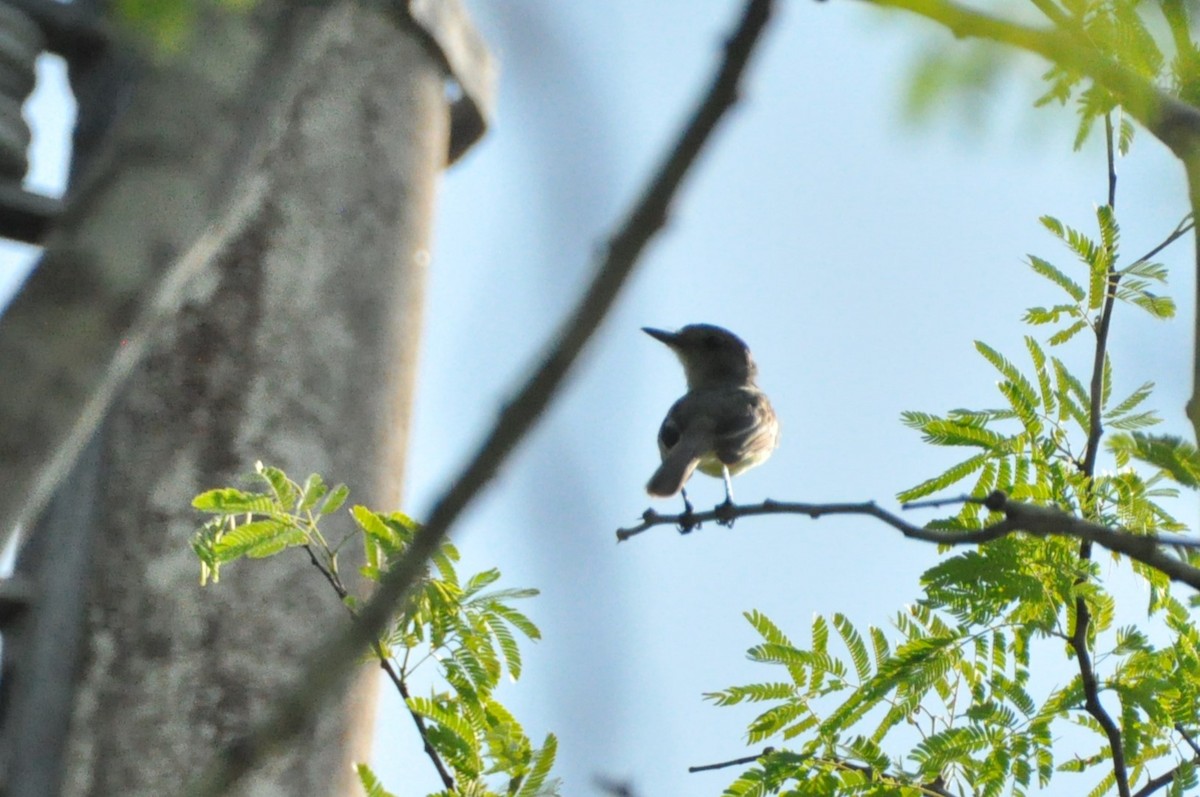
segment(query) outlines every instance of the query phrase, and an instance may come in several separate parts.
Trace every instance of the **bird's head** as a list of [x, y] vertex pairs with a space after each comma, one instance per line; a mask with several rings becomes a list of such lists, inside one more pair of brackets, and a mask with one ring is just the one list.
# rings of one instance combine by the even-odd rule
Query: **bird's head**
[[708, 324], [692, 324], [673, 332], [652, 328], [643, 328], [644, 332], [665, 344], [675, 353], [683, 366], [689, 389], [731, 385], [753, 384], [756, 376], [756, 366], [745, 342], [736, 335], [721, 327]]

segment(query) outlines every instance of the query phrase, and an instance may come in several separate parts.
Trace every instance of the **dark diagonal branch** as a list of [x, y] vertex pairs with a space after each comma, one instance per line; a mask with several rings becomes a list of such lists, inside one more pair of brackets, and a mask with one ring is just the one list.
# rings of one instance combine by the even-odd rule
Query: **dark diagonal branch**
[[623, 541], [655, 527], [664, 526], [671, 527], [689, 523], [695, 528], [704, 522], [753, 516], [791, 514], [806, 515], [814, 519], [829, 515], [864, 515], [876, 518], [909, 538], [931, 543], [950, 546], [984, 543], [1018, 531], [1038, 536], [1065, 536], [1087, 540], [1158, 570], [1174, 580], [1200, 590], [1200, 570], [1169, 554], [1166, 549], [1182, 547], [1200, 548], [1200, 539], [1175, 535], [1140, 535], [1090, 522], [1057, 509], [1009, 500], [1003, 492], [996, 491], [983, 499], [957, 499], [981, 503], [991, 510], [1004, 513], [1005, 519], [983, 529], [964, 532], [924, 528], [911, 523], [872, 502], [846, 503], [806, 503], [766, 500], [759, 504], [745, 505], [721, 505], [710, 511], [664, 515], [647, 509], [638, 525], [616, 531], [618, 541]]
[[1187, 732], [1181, 723], [1175, 723], [1175, 729], [1187, 743], [1194, 753], [1192, 758], [1177, 765], [1160, 775], [1152, 778], [1141, 788], [1133, 794], [1133, 797], [1148, 797], [1158, 791], [1170, 785], [1179, 774], [1181, 769], [1185, 766], [1193, 766], [1200, 762], [1200, 748]]
[[628, 216], [600, 254], [592, 282], [562, 327], [555, 333], [543, 359], [503, 411], [470, 460], [437, 502], [403, 558], [385, 575], [349, 630], [318, 649], [292, 690], [282, 696], [269, 716], [242, 738], [220, 752], [204, 777], [188, 790], [194, 797], [223, 795], [265, 757], [282, 746], [308, 724], [317, 710], [347, 681], [358, 655], [379, 635], [461, 513], [483, 489], [547, 407], [580, 352], [605, 317], [649, 241], [663, 226], [676, 193], [723, 117], [736, 102], [741, 78], [772, 11], [772, 0], [748, 0], [738, 27], [725, 44], [724, 58], [712, 83], [667, 156]]

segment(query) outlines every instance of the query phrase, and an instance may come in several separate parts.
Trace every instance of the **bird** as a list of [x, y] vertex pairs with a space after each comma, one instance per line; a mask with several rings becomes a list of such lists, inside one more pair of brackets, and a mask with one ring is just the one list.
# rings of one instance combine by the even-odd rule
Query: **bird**
[[669, 347], [683, 365], [688, 391], [670, 407], [660, 427], [657, 440], [662, 462], [645, 486], [651, 496], [669, 497], [682, 492], [686, 514], [692, 510], [684, 486], [695, 470], [724, 481], [726, 498], [724, 506], [732, 506], [733, 496], [731, 477], [766, 461], [779, 443], [779, 423], [768, 397], [756, 384], [757, 368], [746, 342], [729, 330], [710, 324], [699, 323], [685, 326], [674, 332], [647, 327], [642, 331]]

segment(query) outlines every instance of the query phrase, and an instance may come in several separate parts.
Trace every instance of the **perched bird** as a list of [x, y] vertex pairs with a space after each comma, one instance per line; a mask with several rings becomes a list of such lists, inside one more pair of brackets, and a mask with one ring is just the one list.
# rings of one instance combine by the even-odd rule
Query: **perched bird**
[[[767, 396], [756, 385], [756, 367], [748, 347], [741, 339], [724, 328], [707, 324], [692, 324], [673, 332], [643, 327], [644, 332], [667, 345], [679, 359], [684, 369], [688, 388], [686, 394], [671, 406], [659, 430], [658, 443], [662, 462], [645, 487], [650, 495], [666, 497], [680, 493], [694, 470], [725, 480], [726, 504], [732, 504], [731, 477], [765, 461], [778, 444], [779, 424]], [[684, 491], [685, 506], [691, 510]]]

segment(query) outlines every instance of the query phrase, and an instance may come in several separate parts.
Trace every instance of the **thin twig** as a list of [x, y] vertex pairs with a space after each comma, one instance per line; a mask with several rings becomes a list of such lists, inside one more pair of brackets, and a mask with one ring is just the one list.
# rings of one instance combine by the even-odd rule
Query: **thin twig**
[[[918, 791], [922, 794], [931, 797], [957, 797], [946, 789], [944, 779], [940, 776], [931, 782], [921, 784], [913, 783], [916, 778], [906, 773], [901, 773], [897, 776], [878, 771], [873, 767], [839, 758], [818, 758], [807, 754], [796, 756], [799, 760], [811, 759], [815, 763], [834, 769], [861, 773], [869, 779], [880, 778]], [[774, 747], [768, 746], [759, 754], [711, 764], [691, 766], [687, 769], [689, 773], [702, 772], [755, 763], [777, 751]]]
[[1074, 630], [1068, 641], [1076, 655], [1085, 699], [1084, 708], [1101, 727], [1107, 738], [1112, 756], [1115, 781], [1121, 797], [1131, 797], [1120, 728], [1100, 702], [1099, 695], [1099, 686], [1092, 663], [1087, 637], [1090, 623], [1090, 612], [1083, 598], [1076, 598], [1076, 618]]
[[282, 696], [269, 716], [244, 736], [221, 750], [208, 770], [187, 792], [195, 797], [215, 797], [224, 794], [260, 762], [309, 725], [320, 706], [345, 684], [359, 652], [370, 644], [423, 571], [426, 561], [436, 552], [453, 523], [483, 489], [542, 414], [575, 361], [612, 306], [651, 238], [664, 226], [672, 200], [720, 122], [737, 101], [741, 78], [773, 8], [773, 0], [749, 0], [735, 33], [726, 41], [723, 61], [707, 92], [638, 202], [601, 253], [594, 279], [563, 326], [549, 339], [554, 341], [517, 395], [507, 405], [470, 460], [436, 504], [403, 558], [381, 579], [372, 598], [361, 609], [358, 622], [317, 650], [294, 687]]
[[[421, 739], [424, 751], [431, 760], [445, 788], [451, 792], [455, 787], [455, 779], [430, 740], [429, 730], [424, 717], [410, 707], [408, 702], [411, 696], [405, 681], [396, 670], [391, 660], [377, 639], [371, 643], [372, 650], [380, 665], [404, 700], [407, 709]], [[357, 622], [357, 617], [353, 609], [344, 602], [350, 593], [338, 574], [319, 560], [312, 545], [307, 544], [302, 547], [308, 552], [311, 562], [327, 580], [349, 613], [353, 621]]]
[[693, 773], [720, 769], [754, 763], [775, 751], [775, 747], [767, 746], [762, 752], [758, 754], [710, 764], [689, 766], [688, 772]]
[[1132, 265], [1136, 265], [1147, 262], [1181, 237], [1194, 229], [1195, 225], [1195, 221], [1193, 215], [1189, 213], [1164, 240], [1139, 258], [1134, 261]]
[[782, 502], [768, 499], [759, 504], [741, 505], [723, 505], [704, 512], [660, 514], [650, 508], [643, 514], [641, 524], [617, 530], [616, 535], [619, 542], [659, 526], [677, 526], [689, 520], [698, 523], [721, 519], [733, 520], [750, 516], [796, 514], [817, 518], [827, 515], [865, 515], [874, 517], [912, 539], [949, 546], [985, 543], [1018, 531], [1038, 536], [1063, 536], [1089, 540], [1113, 552], [1122, 554], [1162, 572], [1171, 579], [1200, 590], [1200, 570], [1167, 553], [1164, 549], [1176, 547], [1200, 547], [1200, 538], [1171, 535], [1143, 535], [1090, 522], [1053, 507], [1042, 506], [1009, 500], [1003, 492], [995, 491], [982, 501], [987, 508], [1005, 514], [1005, 518], [990, 526], [972, 531], [955, 531], [924, 528], [910, 523], [870, 501], [855, 503], [814, 503]]
[[1187, 731], [1181, 723], [1177, 722], [1174, 727], [1175, 729], [1193, 751], [1197, 759], [1200, 759], [1200, 747], [1192, 736]]
[[[1085, 512], [1092, 515], [1096, 498], [1093, 479], [1103, 432], [1101, 413], [1103, 403], [1105, 366], [1107, 362], [1107, 346], [1121, 273], [1116, 267], [1114, 247], [1106, 245], [1104, 249], [1108, 264], [1105, 280], [1105, 293], [1097, 326], [1089, 400], [1089, 427], [1084, 459], [1079, 468], [1087, 478]], [[1121, 728], [1104, 707], [1100, 699], [1098, 681], [1093, 666], [1089, 644], [1091, 613], [1085, 597], [1081, 594], [1074, 601], [1075, 620], [1069, 643], [1075, 654], [1085, 699], [1084, 707], [1104, 732], [1111, 752], [1115, 783], [1120, 797], [1131, 797]], [[1105, 115], [1106, 160], [1108, 179], [1108, 206], [1110, 211], [1115, 211], [1116, 181], [1113, 126], [1110, 113]], [[1092, 556], [1092, 542], [1088, 539], [1080, 539], [1079, 560], [1088, 561]], [[1079, 583], [1086, 578], [1080, 575]]]
[[1114, 127], [1112, 121], [1112, 112], [1110, 111], [1104, 115], [1107, 171], [1108, 176], [1107, 195], [1109, 208], [1115, 211], [1117, 180], [1115, 161]]
[[1175, 729], [1184, 738], [1195, 754], [1190, 760], [1181, 763], [1160, 775], [1150, 779], [1143, 787], [1133, 794], [1133, 797], [1147, 797], [1157, 791], [1171, 784], [1178, 775], [1181, 768], [1186, 765], [1191, 767], [1200, 761], [1200, 748], [1183, 727], [1181, 723], [1175, 723]]

